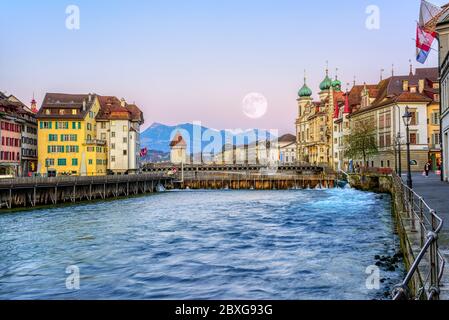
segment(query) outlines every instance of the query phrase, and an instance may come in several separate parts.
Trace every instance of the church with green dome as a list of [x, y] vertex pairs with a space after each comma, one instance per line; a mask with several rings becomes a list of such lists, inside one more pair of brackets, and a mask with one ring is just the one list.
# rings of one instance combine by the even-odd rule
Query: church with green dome
[[326, 68], [324, 80], [319, 84], [318, 101], [313, 101], [313, 92], [307, 84], [306, 78], [304, 75], [304, 83], [298, 92], [298, 117], [296, 122], [297, 134], [297, 159], [306, 162], [313, 164], [333, 164], [332, 144], [332, 140], [334, 105], [334, 101], [343, 94], [341, 91], [342, 84], [336, 75], [334, 80], [331, 79], [328, 68]]

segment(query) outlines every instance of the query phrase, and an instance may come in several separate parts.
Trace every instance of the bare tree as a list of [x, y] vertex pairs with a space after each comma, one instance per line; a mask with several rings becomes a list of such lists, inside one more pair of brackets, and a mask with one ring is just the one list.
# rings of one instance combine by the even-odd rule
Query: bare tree
[[370, 156], [378, 154], [378, 147], [376, 139], [376, 127], [373, 121], [367, 119], [361, 120], [355, 123], [352, 129], [350, 134], [346, 137], [345, 146], [345, 156], [350, 159], [358, 159], [363, 158], [363, 163], [366, 164], [367, 160]]

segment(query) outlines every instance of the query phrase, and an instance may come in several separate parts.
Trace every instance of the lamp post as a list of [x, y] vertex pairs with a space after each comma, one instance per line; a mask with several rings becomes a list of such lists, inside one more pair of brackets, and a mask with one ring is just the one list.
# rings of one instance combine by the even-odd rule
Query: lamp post
[[406, 127], [407, 155], [407, 184], [410, 189], [413, 189], [413, 184], [412, 182], [411, 169], [410, 142], [409, 127], [411, 123], [412, 117], [411, 111], [410, 113], [408, 105], [405, 110], [405, 114], [403, 116], [404, 123]]
[[397, 135], [398, 153], [398, 174], [400, 178], [402, 175], [402, 159], [401, 155], [402, 149], [401, 140], [401, 136], [400, 131]]

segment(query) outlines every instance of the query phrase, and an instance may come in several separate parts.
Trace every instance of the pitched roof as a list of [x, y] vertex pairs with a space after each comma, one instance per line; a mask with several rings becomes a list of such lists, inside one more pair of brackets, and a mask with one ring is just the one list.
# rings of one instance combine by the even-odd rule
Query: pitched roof
[[286, 134], [282, 136], [278, 139], [278, 143], [279, 142], [285, 143], [296, 142], [296, 136], [291, 134]]
[[177, 146], [182, 147], [186, 147], [187, 145], [184, 139], [180, 133], [178, 131], [170, 143], [170, 147], [173, 147]]
[[99, 101], [100, 105], [100, 110], [97, 116], [97, 120], [125, 120], [134, 121], [138, 122], [142, 124], [144, 122], [143, 113], [135, 104], [127, 104], [124, 100], [120, 100], [114, 96], [98, 96]]
[[[364, 108], [357, 108], [356, 113], [360, 113], [388, 105], [394, 103], [405, 103], [410, 102], [431, 103], [434, 99], [434, 95], [438, 93], [433, 87], [432, 84], [438, 81], [438, 68], [417, 68], [414, 73], [404, 76], [394, 76], [380, 81], [374, 90], [370, 89], [370, 96], [375, 93], [375, 99], [370, 105]], [[408, 88], [416, 88], [417, 92], [407, 91], [404, 90], [404, 81], [408, 81]], [[424, 87], [421, 93], [419, 91], [420, 81], [424, 81]], [[363, 91], [363, 85], [358, 95], [361, 101], [361, 94]], [[350, 96], [350, 101], [355, 98]]]
[[[94, 94], [73, 94], [51, 93], [47, 93], [43, 101], [42, 106], [36, 116], [39, 119], [61, 118], [62, 119], [84, 119], [85, 117], [92, 107], [94, 103], [97, 96]], [[61, 114], [60, 111], [62, 109], [72, 110], [75, 109], [79, 112], [75, 115], [70, 112], [67, 112], [67, 114]]]

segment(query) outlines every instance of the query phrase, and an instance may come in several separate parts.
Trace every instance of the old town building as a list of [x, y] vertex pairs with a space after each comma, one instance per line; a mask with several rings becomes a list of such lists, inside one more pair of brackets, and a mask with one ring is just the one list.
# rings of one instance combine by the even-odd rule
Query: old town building
[[[1, 126], [0, 137], [1, 141], [0, 164], [0, 176], [30, 176], [37, 170], [37, 124], [34, 112], [30, 109], [18, 99], [12, 95], [8, 96], [0, 92], [0, 116]], [[35, 102], [33, 98], [32, 104]]]
[[445, 181], [449, 181], [449, 14], [445, 14], [441, 19], [437, 26], [437, 30], [439, 37], [440, 48], [439, 52], [440, 70], [441, 96], [441, 115], [440, 119], [442, 138], [442, 146], [443, 178]]
[[380, 82], [376, 88], [366, 87], [361, 91], [360, 104], [352, 110], [351, 119], [351, 127], [366, 121], [374, 124], [377, 144], [379, 149], [379, 153], [370, 157], [367, 163], [360, 163], [360, 159], [354, 159], [362, 166], [386, 168], [394, 168], [399, 150], [396, 149], [399, 141], [401, 145], [401, 167], [406, 168], [407, 162], [405, 145], [407, 140], [406, 133], [406, 128], [402, 118], [408, 106], [412, 115], [409, 139], [411, 146], [411, 156], [412, 170], [421, 171], [429, 159], [436, 163], [438, 162], [439, 136], [435, 134], [438, 130], [438, 114], [435, 114], [439, 100], [438, 68], [426, 68], [416, 69], [414, 74], [411, 67], [410, 74], [403, 76], [393, 76]]
[[341, 91], [341, 82], [336, 78], [333, 82], [328, 74], [328, 70], [326, 70], [326, 75], [324, 79], [320, 84], [319, 101], [313, 101], [312, 95], [312, 91], [307, 85], [305, 77], [303, 86], [298, 93], [298, 117], [296, 121], [297, 141], [297, 161], [330, 166], [334, 166], [333, 155], [333, 131], [334, 99], [341, 100], [343, 95]]
[[297, 161], [297, 148], [296, 139], [295, 135], [289, 134], [285, 134], [278, 139], [279, 156], [279, 160], [280, 164], [295, 164]]
[[119, 100], [118, 98], [111, 96], [98, 96], [100, 106], [100, 110], [96, 118], [97, 124], [97, 135], [101, 140], [106, 141], [108, 148], [108, 166], [107, 168], [109, 173], [117, 174], [134, 173], [138, 171], [140, 167], [140, 127], [144, 124], [143, 112], [134, 104], [129, 104], [123, 99]]
[[38, 150], [39, 172], [43, 175], [79, 175], [83, 176], [90, 175], [105, 175], [107, 171], [107, 142], [98, 138], [96, 130], [97, 123], [96, 118], [100, 109], [100, 104], [97, 96], [92, 94], [65, 94], [47, 93], [37, 115], [38, 123], [38, 136], [39, 146]]

